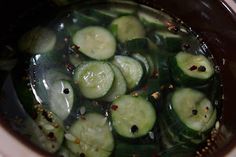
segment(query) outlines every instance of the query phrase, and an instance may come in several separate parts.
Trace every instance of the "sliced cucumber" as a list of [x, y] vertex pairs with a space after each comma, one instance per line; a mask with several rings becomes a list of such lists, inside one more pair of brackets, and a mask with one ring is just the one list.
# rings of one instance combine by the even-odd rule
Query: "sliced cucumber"
[[107, 94], [103, 98], [103, 100], [111, 102], [115, 100], [118, 97], [125, 94], [127, 90], [127, 87], [125, 79], [121, 72], [118, 68], [118, 67], [112, 64], [110, 64], [111, 67], [113, 71], [115, 76], [113, 84], [111, 88]]
[[64, 137], [64, 128], [62, 123], [56, 115], [46, 110], [39, 105], [36, 109], [37, 111], [37, 117], [35, 120], [35, 121], [42, 133], [42, 135], [33, 138], [37, 138], [40, 142], [41, 139], [38, 138], [42, 138], [43, 139], [45, 137], [39, 137], [41, 136], [45, 136], [47, 139], [47, 141], [43, 141], [46, 143], [40, 144], [40, 145], [49, 152], [54, 153], [59, 149], [63, 141]]
[[100, 20], [101, 22], [106, 24], [110, 24], [110, 23], [113, 19], [117, 17], [117, 14], [113, 12], [105, 10], [96, 9], [92, 9], [91, 11], [90, 9], [90, 14], [91, 16], [96, 18]]
[[101, 22], [97, 19], [91, 16], [89, 16], [83, 13], [77, 11], [73, 11], [73, 19], [72, 19], [74, 23], [81, 27], [84, 27], [94, 25], [99, 25], [100, 23]]
[[120, 42], [125, 42], [129, 40], [131, 40], [137, 38], [144, 38], [145, 36], [145, 30], [140, 21], [135, 16], [131, 16], [132, 15], [128, 16], [123, 16], [116, 19], [110, 24], [113, 25], [117, 25], [117, 37]]
[[111, 8], [112, 12], [116, 13], [118, 16], [124, 16], [131, 15], [135, 14], [136, 10], [128, 8], [123, 8], [113, 7], [115, 8]]
[[142, 145], [134, 144], [122, 143], [118, 143], [115, 148], [113, 155], [113, 157], [131, 157], [135, 156], [142, 157], [156, 157], [157, 155], [158, 150], [158, 146], [157, 146], [153, 144], [140, 144]]
[[69, 74], [66, 70], [64, 66], [65, 65], [60, 65], [61, 63], [53, 59], [51, 55], [41, 54], [40, 55], [36, 55], [30, 59], [30, 64], [28, 72], [29, 72], [29, 76], [32, 90], [38, 102], [44, 104], [49, 104], [48, 99], [49, 101], [48, 94], [49, 94], [49, 90], [54, 82], [58, 80], [70, 80]]
[[117, 99], [112, 103], [111, 110], [112, 124], [117, 133], [122, 136], [129, 138], [135, 138], [143, 136], [147, 134], [153, 127], [155, 123], [156, 119], [156, 113], [154, 108], [150, 102], [141, 97], [136, 97], [128, 95], [123, 95]]
[[27, 52], [32, 54], [45, 53], [52, 51], [56, 43], [57, 39], [56, 34], [51, 30], [47, 28], [40, 27], [36, 27], [22, 36], [22, 37], [19, 41], [19, 49], [24, 52]]
[[114, 54], [116, 50], [116, 43], [115, 39], [111, 33], [109, 31], [102, 27], [96, 26], [90, 26], [78, 31], [77, 31], [73, 37], [73, 43], [79, 47], [80, 47], [80, 51], [87, 56], [98, 60], [103, 60], [111, 58]]
[[155, 63], [153, 63], [158, 61], [153, 59], [155, 58], [152, 58], [150, 54], [144, 54], [145, 57], [147, 61], [149, 66], [149, 70], [150, 72], [149, 73], [151, 77], [154, 73], [155, 71]]
[[100, 98], [106, 95], [112, 86], [113, 85], [114, 75], [113, 71], [110, 66], [106, 62], [92, 61], [84, 64], [83, 64], [77, 68], [76, 68], [74, 76], [74, 81], [78, 86], [81, 92], [86, 98], [93, 99]]
[[127, 51], [132, 53], [133, 52], [143, 52], [148, 50], [148, 40], [145, 38], [138, 38], [130, 40], [125, 43], [126, 45]]
[[50, 90], [49, 95], [49, 104], [51, 111], [55, 113], [59, 118], [63, 120], [67, 118], [71, 111], [74, 103], [74, 98], [75, 98], [73, 89], [71, 85], [68, 81], [62, 80], [54, 82]]
[[118, 56], [118, 55], [114, 57], [113, 64], [115, 64], [121, 71], [126, 80], [128, 89], [132, 89], [139, 85], [141, 81], [144, 74], [144, 72], [141, 64], [136, 60], [130, 57], [124, 56]]
[[69, 134], [71, 138], [67, 138], [67, 145], [70, 150], [77, 155], [81, 156], [90, 157], [109, 157], [114, 147], [114, 140], [106, 117], [96, 113], [92, 113], [85, 115], [84, 119], [80, 119], [73, 124], [69, 130]]
[[69, 61], [74, 67], [78, 67], [79, 65], [83, 64], [84, 61], [79, 57], [79, 55], [74, 54], [70, 54], [69, 57]]
[[87, 60], [88, 62], [88, 58], [82, 54], [81, 53], [79, 54], [75, 53], [77, 54], [73, 53], [69, 55], [69, 62], [75, 67], [77, 67], [82, 64], [86, 62]]
[[165, 31], [166, 32], [161, 31], [157, 31], [155, 32], [156, 44], [163, 46], [167, 51], [172, 52], [177, 52], [181, 50], [182, 41], [182, 37], [180, 35]]
[[138, 12], [138, 16], [139, 18], [144, 24], [147, 28], [151, 27], [155, 27], [155, 28], [160, 30], [161, 29], [165, 29], [166, 27], [164, 23], [157, 18], [154, 18], [156, 17], [150, 15], [146, 13], [140, 12]]
[[132, 56], [134, 58], [141, 62], [144, 66], [145, 68], [146, 76], [150, 76], [150, 68], [147, 58], [142, 55], [143, 54], [137, 53], [133, 53]]
[[214, 68], [212, 62], [202, 55], [195, 55], [185, 52], [179, 52], [171, 61], [171, 71], [174, 79], [177, 83], [182, 84], [190, 85], [197, 84], [202, 84], [206, 82], [213, 76], [214, 72]]
[[57, 153], [58, 156], [61, 157], [76, 157], [76, 155], [74, 154], [69, 150], [65, 147], [61, 147], [59, 151]]
[[188, 128], [197, 132], [202, 133], [207, 131], [214, 126], [214, 125], [216, 121], [216, 110], [208, 99], [201, 92], [188, 88], [182, 88], [175, 91], [171, 99], [171, 101], [173, 109], [182, 123]]

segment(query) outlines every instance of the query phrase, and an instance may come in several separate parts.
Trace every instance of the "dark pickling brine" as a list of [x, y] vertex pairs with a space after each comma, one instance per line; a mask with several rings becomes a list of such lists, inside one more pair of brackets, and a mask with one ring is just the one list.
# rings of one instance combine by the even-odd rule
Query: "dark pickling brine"
[[83, 6], [75, 4], [63, 11], [48, 23], [40, 24], [23, 34], [17, 43], [18, 47], [17, 53], [21, 54], [22, 58], [14, 69], [11, 76], [16, 93], [22, 107], [22, 117], [20, 127], [16, 127], [17, 131], [26, 136], [34, 143], [45, 151], [65, 157], [176, 157], [195, 156], [197, 152], [210, 136], [212, 129], [216, 129], [221, 109], [219, 103], [220, 86], [219, 73], [212, 56], [206, 45], [194, 31], [180, 20], [172, 17], [161, 11], [133, 3], [123, 2], [102, 2]]

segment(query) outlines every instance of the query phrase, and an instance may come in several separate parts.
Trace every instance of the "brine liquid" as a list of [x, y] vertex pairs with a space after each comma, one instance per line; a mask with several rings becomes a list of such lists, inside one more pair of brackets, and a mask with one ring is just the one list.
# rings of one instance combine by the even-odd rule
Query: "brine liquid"
[[[73, 81], [74, 71], [81, 63], [92, 59], [80, 53], [79, 47], [74, 44], [72, 40], [73, 36], [77, 31], [89, 26], [97, 25], [111, 31], [110, 25], [113, 19], [95, 15], [91, 13], [92, 9], [103, 11], [115, 16], [114, 19], [120, 16], [134, 16], [142, 22], [146, 33], [146, 37], [150, 42], [150, 47], [157, 47], [162, 53], [163, 63], [158, 63], [154, 58], [154, 66], [160, 67], [162, 72], [154, 71], [142, 85], [133, 90], [129, 90], [126, 94], [139, 95], [145, 95], [148, 99], [156, 93], [160, 94], [162, 98], [158, 101], [152, 100], [157, 113], [157, 120], [152, 130], [146, 135], [140, 138], [134, 139], [127, 139], [116, 134], [111, 125], [110, 126], [114, 139], [114, 148], [110, 156], [119, 157], [131, 156], [135, 157], [180, 156], [193, 156], [207, 138], [203, 138], [202, 142], [196, 141], [197, 144], [190, 144], [185, 140], [179, 139], [179, 135], [174, 132], [175, 124], [167, 124], [164, 122], [167, 115], [163, 111], [166, 105], [164, 100], [167, 96], [170, 89], [178, 87], [173, 81], [169, 72], [167, 58], [173, 56], [180, 51], [187, 51], [194, 54], [202, 54], [212, 60], [213, 58], [207, 47], [191, 29], [178, 19], [173, 18], [162, 12], [148, 7], [130, 3], [99, 3], [101, 4], [86, 5], [82, 7], [78, 4], [73, 6], [62, 12], [48, 23], [39, 27], [44, 29], [45, 38], [40, 39], [42, 44], [38, 46], [34, 41], [26, 41], [27, 47], [20, 52], [24, 56], [24, 60], [20, 60], [22, 66], [16, 67], [12, 77], [18, 95], [22, 101], [23, 109], [19, 112], [22, 112], [22, 126], [31, 125], [35, 128], [28, 126], [24, 128], [16, 126], [17, 130], [21, 133], [31, 135], [30, 131], [39, 129], [34, 121], [34, 105], [42, 104], [44, 108], [53, 113], [52, 103], [49, 99], [55, 81], [64, 80], [70, 82], [73, 88], [73, 104], [67, 101], [70, 98], [57, 98], [65, 102], [64, 107], [61, 112], [64, 129], [65, 134], [74, 122], [81, 119], [86, 113], [98, 113], [106, 117], [110, 125], [110, 108], [111, 102], [107, 102], [101, 99], [88, 99], [83, 96]], [[220, 112], [218, 97], [220, 93], [220, 83], [216, 69], [213, 79], [203, 86], [191, 87], [204, 93], [210, 100], [214, 107], [218, 108], [218, 115]], [[180, 36], [182, 40], [181, 45], [177, 46], [177, 52], [171, 50], [173, 47], [168, 48], [162, 43], [157, 40], [154, 35], [155, 31], [162, 31], [171, 33]], [[117, 46], [116, 55], [130, 55], [121, 42], [117, 41]], [[64, 152], [64, 156], [69, 155], [70, 150], [66, 145], [66, 137], [58, 151], [54, 152], [56, 154]], [[71, 94], [68, 88], [61, 92], [67, 94]], [[37, 142], [37, 138], [32, 141], [42, 148]], [[186, 129], [181, 127], [178, 134], [181, 134], [181, 129]], [[19, 79], [15, 76], [17, 75], [22, 77]], [[28, 46], [36, 44], [34, 47]], [[85, 155], [80, 153], [80, 156]]]

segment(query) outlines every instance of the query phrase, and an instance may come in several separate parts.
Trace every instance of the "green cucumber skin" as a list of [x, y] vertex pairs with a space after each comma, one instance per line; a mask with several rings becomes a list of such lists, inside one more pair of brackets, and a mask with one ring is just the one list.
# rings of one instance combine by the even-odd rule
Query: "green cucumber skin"
[[134, 155], [137, 155], [139, 157], [150, 157], [157, 156], [157, 153], [159, 149], [158, 145], [145, 144], [135, 145], [130, 144], [126, 143], [118, 143], [116, 146], [114, 151], [112, 155], [110, 156], [115, 157], [130, 157]]
[[[107, 25], [111, 23], [113, 19], [117, 17], [117, 16], [115, 13], [114, 16], [110, 15], [106, 15], [106, 14], [99, 10], [93, 9], [92, 8], [89, 12], [89, 15], [96, 18], [102, 23], [105, 25]], [[108, 12], [111, 13], [112, 15], [112, 12]]]
[[[162, 110], [162, 120], [164, 120], [168, 123], [166, 124], [175, 124], [170, 126], [172, 126], [171, 130], [173, 131], [175, 135], [178, 135], [180, 139], [185, 140], [191, 143], [190, 140], [185, 138], [184, 136], [187, 136], [193, 139], [198, 139], [203, 141], [205, 139], [205, 135], [206, 135], [210, 132], [211, 128], [204, 132], [202, 132], [196, 131], [192, 129], [187, 127], [183, 122], [181, 122], [174, 110], [171, 108], [172, 104], [171, 99], [173, 95], [173, 93], [170, 93], [167, 97], [165, 101], [166, 104], [168, 104], [164, 106]], [[181, 132], [181, 134], [178, 133]]]
[[77, 19], [77, 21], [75, 23], [81, 27], [84, 27], [94, 25], [100, 25], [100, 21], [97, 19], [84, 14], [77, 11], [74, 11], [73, 13], [73, 17]]
[[[113, 60], [112, 63], [118, 67], [122, 73], [126, 81], [127, 85], [128, 91], [132, 91], [137, 89], [145, 82], [143, 81], [145, 77], [144, 78], [145, 68], [142, 66], [144, 65], [137, 60], [131, 57], [127, 56], [116, 55]], [[139, 77], [139, 80], [134, 80], [130, 79], [130, 75], [129, 77], [129, 79], [126, 75], [125, 77], [126, 74], [125, 73], [127, 73], [129, 76], [130, 74], [130, 72], [126, 72], [126, 71], [127, 70], [122, 67], [122, 63], [124, 60], [128, 60], [133, 62], [134, 63], [139, 66], [138, 68], [140, 69], [137, 69], [142, 71], [140, 71], [142, 74], [137, 73], [137, 75], [143, 75]], [[139, 81], [137, 82], [132, 82], [134, 81]]]
[[[159, 48], [155, 49], [157, 50], [153, 50], [149, 51], [149, 53], [154, 64], [154, 72], [156, 72], [152, 74], [152, 77], [157, 78], [158, 78], [160, 86], [161, 85], [169, 85], [173, 83], [172, 79], [171, 81], [170, 71], [169, 58], [170, 58], [175, 55], [171, 53], [169, 53]], [[157, 76], [154, 75], [158, 74], [157, 75]]]
[[180, 145], [173, 146], [172, 148], [171, 148], [160, 153], [160, 156], [163, 157], [190, 157], [195, 155], [195, 153], [196, 149], [192, 148], [186, 148], [186, 145], [184, 144]]
[[[162, 47], [162, 48], [168, 52], [173, 53], [180, 52], [178, 51], [182, 50], [182, 40], [180, 36], [180, 38], [174, 37], [168, 37], [164, 38], [161, 33], [160, 35], [158, 32], [156, 32], [153, 38], [154, 38], [158, 45]], [[166, 32], [167, 33], [173, 34], [174, 33]]]
[[109, 91], [108, 92], [102, 99], [102, 100], [110, 102], [114, 101], [116, 98], [120, 96], [125, 94], [127, 91], [127, 86], [126, 81], [122, 73], [119, 68], [115, 65], [111, 63], [109, 64], [114, 73], [114, 79], [113, 84]]
[[209, 79], [205, 79], [195, 78], [187, 75], [178, 67], [177, 62], [175, 57], [171, 57], [169, 60], [170, 69], [172, 78], [175, 83], [179, 85], [193, 86], [194, 88], [194, 86], [203, 85], [209, 83], [209, 81], [211, 81], [213, 76], [212, 75]]
[[128, 52], [132, 53], [133, 51], [133, 53], [136, 52], [143, 52], [147, 50], [148, 48], [148, 40], [145, 38], [138, 38], [134, 39], [126, 41], [125, 46]]

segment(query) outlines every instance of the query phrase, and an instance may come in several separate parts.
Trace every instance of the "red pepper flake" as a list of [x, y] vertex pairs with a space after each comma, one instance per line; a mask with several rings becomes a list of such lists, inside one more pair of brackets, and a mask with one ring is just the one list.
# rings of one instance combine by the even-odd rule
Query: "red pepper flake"
[[172, 25], [168, 27], [168, 30], [174, 33], [178, 33], [179, 29], [180, 28], [174, 25]]
[[76, 67], [72, 64], [68, 63], [65, 65], [67, 70], [70, 72], [72, 72], [75, 68]]
[[112, 105], [111, 108], [112, 110], [116, 111], [118, 108], [118, 106], [116, 105]]
[[192, 71], [197, 70], [198, 67], [194, 65], [190, 67], [190, 68], [188, 69]]

